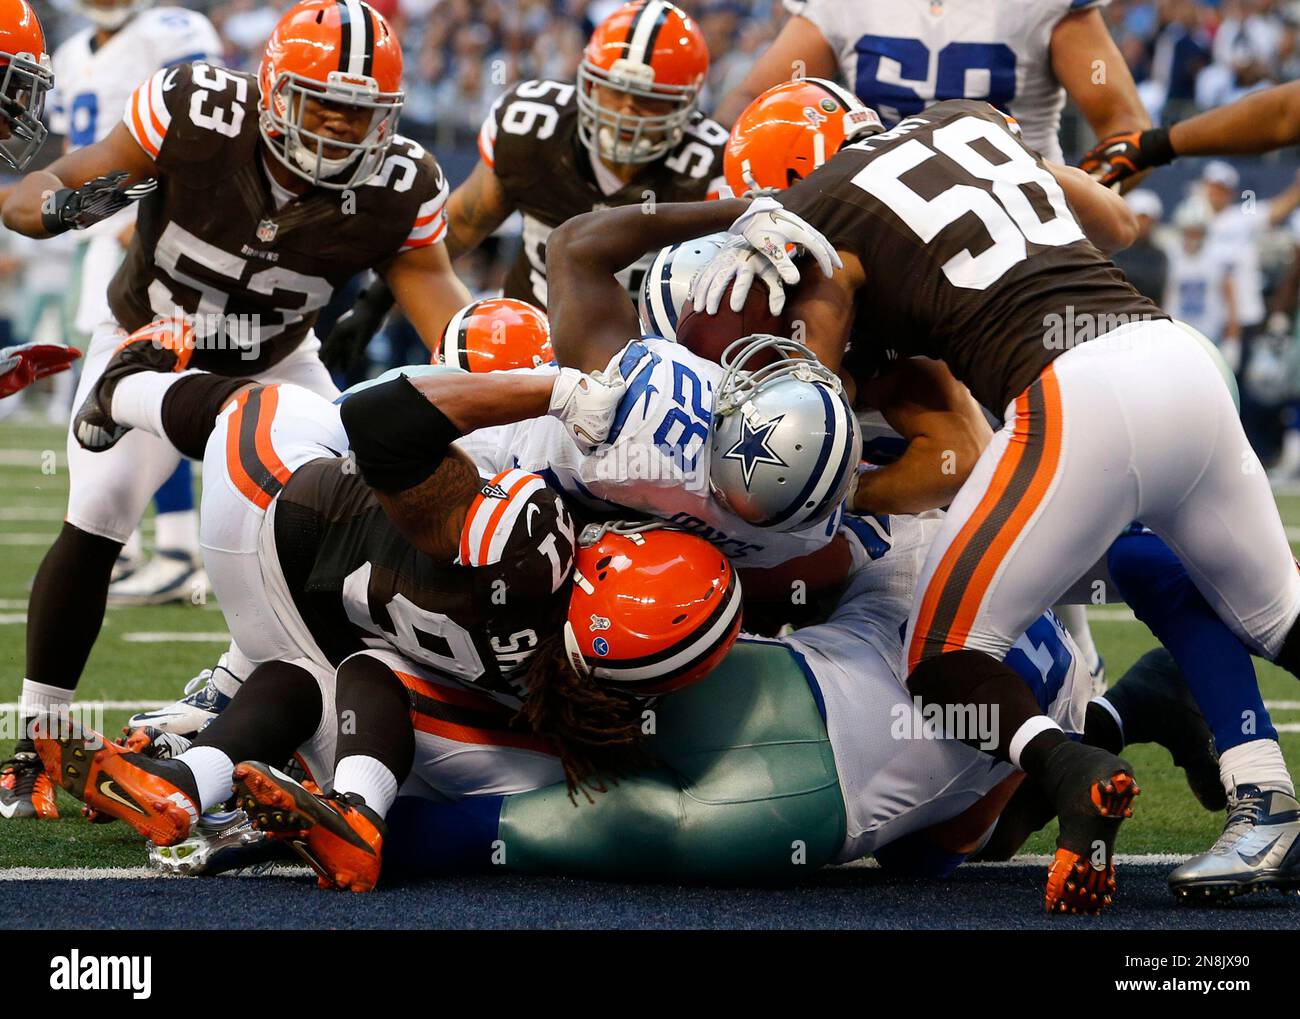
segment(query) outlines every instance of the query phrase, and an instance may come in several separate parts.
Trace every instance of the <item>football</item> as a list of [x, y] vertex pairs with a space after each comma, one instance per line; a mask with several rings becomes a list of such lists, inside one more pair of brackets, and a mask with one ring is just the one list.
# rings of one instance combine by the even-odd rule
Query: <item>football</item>
[[[785, 319], [781, 316], [772, 315], [768, 306], [768, 288], [762, 280], [755, 280], [740, 312], [733, 312], [730, 307], [731, 285], [725, 291], [718, 312], [713, 315], [696, 311], [689, 305], [677, 328], [677, 339], [695, 354], [718, 363], [728, 345], [739, 338], [758, 333], [785, 335]], [[775, 359], [775, 352], [765, 352], [757, 357], [749, 367], [753, 370]]]

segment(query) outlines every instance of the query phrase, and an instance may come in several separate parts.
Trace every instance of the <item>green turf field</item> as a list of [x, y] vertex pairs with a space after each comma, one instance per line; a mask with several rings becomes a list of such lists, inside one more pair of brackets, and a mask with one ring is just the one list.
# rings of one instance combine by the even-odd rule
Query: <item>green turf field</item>
[[[49, 426], [0, 421], [0, 699], [11, 730], [23, 672], [27, 586], [43, 554], [59, 528], [65, 506], [66, 474], [62, 431]], [[137, 703], [175, 699], [190, 676], [213, 664], [225, 645], [223, 620], [215, 603], [143, 609], [111, 609], [78, 691], [86, 699]], [[1121, 832], [1119, 850], [1128, 853], [1189, 853], [1205, 848], [1218, 833], [1222, 819], [1199, 808], [1165, 752], [1153, 747], [1133, 747], [1126, 753], [1135, 765], [1143, 792], [1132, 820]], [[140, 840], [122, 824], [92, 826], [79, 818], [79, 804], [60, 792], [61, 820], [48, 823], [0, 823], [0, 867], [137, 866], [146, 858]], [[1261, 681], [1293, 773], [1300, 768], [1300, 686], [1280, 669], [1259, 662]], [[1116, 620], [1122, 613], [1111, 607], [1094, 620], [1094, 633], [1114, 679], [1155, 642], [1140, 623]], [[1300, 531], [1300, 495], [1279, 499], [1286, 522]], [[1030, 852], [1047, 852], [1054, 841], [1053, 831], [1041, 832], [1025, 849]], [[104, 712], [108, 731], [115, 734], [130, 711], [126, 708]], [[0, 757], [7, 756], [12, 743], [0, 740]]]

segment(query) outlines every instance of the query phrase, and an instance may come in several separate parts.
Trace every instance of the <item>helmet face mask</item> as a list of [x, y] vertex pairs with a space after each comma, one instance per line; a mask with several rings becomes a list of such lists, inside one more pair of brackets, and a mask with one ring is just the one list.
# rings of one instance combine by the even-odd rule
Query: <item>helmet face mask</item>
[[[736, 340], [724, 353], [722, 362], [727, 371], [718, 389], [711, 437], [710, 490], [720, 503], [751, 524], [780, 531], [808, 528], [830, 517], [843, 501], [861, 458], [861, 431], [838, 378], [806, 346], [781, 337], [760, 334]], [[761, 355], [773, 356], [777, 358], [752, 371], [745, 366]]]
[[[637, 164], [651, 162], [671, 152], [680, 142], [696, 106], [697, 88], [692, 86], [654, 85], [652, 69], [646, 64], [635, 65], [625, 60], [616, 61], [613, 69], [608, 72], [585, 60], [578, 70], [578, 132], [581, 143], [602, 158], [614, 164]], [[616, 107], [601, 102], [612, 93], [621, 93], [635, 97], [643, 107], [648, 104], [665, 107], [664, 112], [640, 113], [628, 111], [623, 103]]]
[[35, 155], [47, 137], [48, 132], [42, 120], [47, 92], [53, 86], [53, 76], [48, 55], [27, 53], [9, 54], [0, 52], [1, 71], [0, 82], [0, 160], [15, 170], [23, 170]]
[[[342, 190], [360, 185], [379, 171], [393, 138], [404, 97], [402, 92], [380, 92], [374, 80], [332, 71], [325, 84], [285, 70], [277, 76], [264, 103], [259, 121], [264, 141], [282, 164], [299, 176], [320, 187]], [[311, 120], [321, 121], [322, 104], [338, 104], [369, 118], [356, 140], [347, 140], [310, 128]], [[343, 152], [343, 156], [328, 157], [328, 151]]]

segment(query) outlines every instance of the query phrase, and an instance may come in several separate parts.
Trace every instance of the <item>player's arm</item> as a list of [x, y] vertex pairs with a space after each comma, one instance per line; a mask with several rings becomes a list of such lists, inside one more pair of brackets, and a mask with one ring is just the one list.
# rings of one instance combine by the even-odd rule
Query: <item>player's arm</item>
[[1255, 92], [1238, 100], [1179, 122], [1170, 127], [1117, 133], [1104, 137], [1081, 161], [1081, 168], [1097, 175], [1102, 183], [1109, 185], [1124, 180], [1144, 170], [1166, 164], [1181, 156], [1260, 154], [1300, 143], [1300, 80]]
[[[131, 202], [131, 198], [113, 197], [131, 186], [158, 174], [153, 160], [141, 147], [124, 124], [120, 123], [100, 141], [62, 156], [47, 168], [25, 175], [9, 194], [0, 213], [7, 228], [34, 238], [45, 238], [62, 231], [51, 229], [47, 217], [55, 214], [70, 201], [76, 204], [86, 204], [88, 215], [104, 210], [110, 215]], [[104, 183], [104, 179], [121, 172], [126, 175], [110, 184]], [[93, 201], [101, 203], [92, 209], [88, 203]]]
[[722, 99], [713, 115], [714, 119], [729, 128], [752, 100], [772, 86], [797, 77], [835, 78], [838, 69], [836, 55], [819, 28], [809, 19], [797, 15], [788, 20], [767, 50], [759, 56], [739, 86]]
[[447, 324], [455, 312], [471, 301], [470, 292], [454, 272], [446, 245], [441, 242], [399, 253], [381, 272], [384, 282], [407, 318], [430, 350], [435, 349]]
[[993, 434], [979, 404], [941, 361], [913, 357], [881, 377], [863, 385], [859, 391], [859, 404], [879, 408], [886, 420], [908, 443], [904, 453], [894, 464], [862, 473], [850, 501], [852, 508], [859, 513], [914, 514], [948, 505], [963, 485]]
[[[836, 249], [843, 265], [829, 277], [816, 273], [806, 273], [792, 296], [788, 314], [791, 332], [805, 343], [828, 368], [839, 371], [849, 339], [854, 313], [856, 292], [866, 283], [865, 270], [857, 256], [848, 250]], [[841, 373], [842, 378], [849, 386], [850, 401], [855, 397], [855, 381]], [[863, 341], [869, 342], [872, 338], [864, 336]]]
[[1138, 225], [1136, 216], [1118, 193], [1099, 183], [1082, 170], [1057, 164], [1045, 164], [1064, 191], [1083, 230], [1094, 245], [1107, 254], [1126, 248], [1137, 239]]
[[727, 229], [749, 204], [742, 199], [729, 199], [710, 202], [658, 204], [651, 215], [638, 205], [586, 213], [569, 220], [552, 232], [547, 242], [548, 316], [558, 363], [587, 372], [604, 368], [610, 358], [641, 332], [638, 314], [623, 286], [614, 275], [647, 252], [681, 241]]
[[1139, 97], [1135, 83], [1124, 59], [1113, 40], [1099, 9], [1094, 9], [1068, 14], [1054, 27], [1050, 42], [1050, 56], [1053, 73], [1079, 108], [1099, 138], [1124, 131], [1140, 131], [1150, 126], [1150, 118]]
[[452, 192], [447, 207], [447, 229], [446, 246], [452, 260], [475, 249], [505, 221], [513, 211], [514, 207], [493, 168], [486, 162], [480, 161], [465, 181]]

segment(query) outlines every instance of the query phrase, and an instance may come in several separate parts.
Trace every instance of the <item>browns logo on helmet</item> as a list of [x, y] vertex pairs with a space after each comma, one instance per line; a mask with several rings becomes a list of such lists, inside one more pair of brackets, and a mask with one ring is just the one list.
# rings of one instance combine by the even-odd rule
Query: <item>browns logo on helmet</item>
[[699, 92], [709, 68], [709, 55], [702, 31], [691, 17], [674, 5], [660, 0], [634, 0], [617, 9], [596, 28], [587, 45], [577, 74], [578, 136], [586, 147], [610, 162], [620, 164], [651, 162], [670, 152], [679, 142], [697, 106]]
[[315, 185], [340, 190], [361, 184], [378, 172], [393, 138], [404, 97], [401, 86], [403, 62], [400, 45], [386, 20], [363, 0], [304, 0], [286, 11], [269, 38], [259, 70], [260, 104], [259, 128], [268, 147], [287, 168]]
[[474, 302], [461, 309], [452, 317], [433, 356], [433, 363], [452, 365], [474, 373], [534, 367], [554, 361], [548, 320], [543, 312], [528, 302], [511, 298], [491, 298]]
[[4, 70], [0, 83], [0, 160], [15, 170], [24, 170], [40, 148], [48, 134], [42, 120], [46, 95], [53, 85], [54, 77], [42, 27], [34, 10], [27, 0], [0, 0], [0, 69]]
[[571, 665], [615, 689], [642, 696], [669, 694], [703, 678], [721, 661], [736, 639], [741, 625], [741, 591], [739, 579], [725, 555], [703, 538], [681, 531], [659, 528], [630, 533], [607, 531], [590, 544], [580, 542], [573, 573], [573, 589], [564, 633]]
[[734, 123], [724, 155], [724, 172], [728, 185], [737, 196], [759, 188], [784, 189], [807, 176], [833, 156], [848, 141], [884, 129], [877, 114], [846, 89], [826, 79], [806, 78], [775, 85], [753, 100]]

